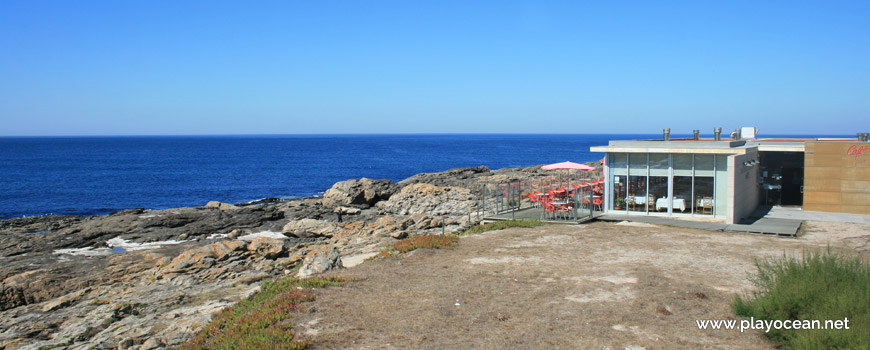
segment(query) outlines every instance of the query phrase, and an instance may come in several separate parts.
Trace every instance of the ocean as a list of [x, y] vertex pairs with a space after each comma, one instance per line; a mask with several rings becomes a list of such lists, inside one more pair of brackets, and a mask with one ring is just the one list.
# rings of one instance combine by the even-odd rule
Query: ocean
[[0, 218], [53, 214], [98, 215], [131, 208], [161, 209], [186, 206], [200, 206], [211, 200], [239, 203], [270, 197], [291, 198], [321, 195], [336, 182], [361, 177], [398, 181], [422, 172], [438, 172], [453, 168], [484, 165], [493, 169], [568, 161], [581, 162], [600, 160], [604, 154], [589, 152], [589, 146], [604, 145], [611, 139], [656, 137], [661, 135], [616, 135], [594, 134], [567, 135], [491, 134], [416, 135], [267, 135], [245, 136], [140, 136], [106, 137], [0, 137]]

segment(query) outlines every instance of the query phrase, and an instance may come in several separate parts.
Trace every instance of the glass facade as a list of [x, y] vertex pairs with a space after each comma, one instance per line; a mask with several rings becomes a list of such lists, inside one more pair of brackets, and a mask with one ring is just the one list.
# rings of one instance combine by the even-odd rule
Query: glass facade
[[609, 210], [636, 214], [686, 216], [707, 216], [724, 217], [726, 208], [727, 174], [727, 155], [701, 154], [635, 153], [609, 153], [608, 158], [611, 196], [607, 204]]

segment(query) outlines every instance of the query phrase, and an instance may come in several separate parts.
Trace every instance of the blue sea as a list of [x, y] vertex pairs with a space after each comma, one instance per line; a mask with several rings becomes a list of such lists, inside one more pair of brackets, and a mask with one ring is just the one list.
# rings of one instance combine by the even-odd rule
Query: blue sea
[[589, 152], [589, 146], [606, 145], [610, 139], [623, 139], [640, 135], [482, 135], [462, 134], [426, 135], [268, 135], [246, 136], [153, 136], [92, 137], [0, 137], [0, 218], [53, 214], [98, 215], [131, 208], [159, 209], [186, 206], [200, 206], [211, 200], [238, 203], [270, 197], [290, 198], [320, 195], [337, 181], [365, 177], [398, 181], [422, 172], [437, 172], [458, 167], [485, 165], [495, 169], [566, 161], [583, 162], [600, 160], [604, 154]]
[[134, 136], [112, 137], [0, 137], [0, 218], [53, 214], [98, 215], [131, 208], [159, 209], [202, 205], [211, 200], [233, 203], [241, 203], [269, 197], [291, 198], [321, 195], [336, 182], [361, 177], [399, 181], [421, 172], [438, 172], [453, 168], [484, 165], [493, 169], [568, 161], [583, 162], [601, 160], [604, 154], [589, 152], [590, 146], [606, 145], [609, 140], [657, 138], [662, 135], [588, 134], [571, 135], [513, 134], [424, 134], [420, 135], [267, 135], [245, 136]]

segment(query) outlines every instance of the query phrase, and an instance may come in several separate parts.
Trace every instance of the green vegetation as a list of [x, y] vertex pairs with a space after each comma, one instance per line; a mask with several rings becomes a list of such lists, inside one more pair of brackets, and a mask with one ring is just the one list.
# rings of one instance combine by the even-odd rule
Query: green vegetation
[[765, 336], [781, 345], [783, 349], [866, 349], [870, 341], [870, 265], [858, 258], [835, 253], [829, 249], [822, 252], [806, 252], [799, 258], [786, 256], [756, 261], [758, 272], [753, 281], [758, 290], [737, 297], [732, 304], [733, 311], [742, 317], [766, 320], [820, 320], [823, 327], [825, 320], [842, 320], [848, 317], [850, 329], [806, 330], [771, 329]]
[[545, 225], [545, 223], [534, 220], [508, 220], [504, 221], [497, 221], [490, 223], [477, 225], [470, 228], [459, 234], [461, 236], [471, 234], [475, 234], [495, 230], [500, 230], [513, 227], [535, 227]]
[[308, 345], [307, 340], [301, 339], [291, 330], [292, 324], [290, 320], [293, 312], [302, 311], [302, 303], [315, 300], [315, 296], [308, 290], [296, 288], [319, 288], [344, 284], [349, 280], [339, 277], [317, 277], [305, 279], [289, 278], [264, 282], [261, 286], [261, 291], [231, 307], [221, 310], [196, 336], [180, 347], [182, 349], [305, 349]]

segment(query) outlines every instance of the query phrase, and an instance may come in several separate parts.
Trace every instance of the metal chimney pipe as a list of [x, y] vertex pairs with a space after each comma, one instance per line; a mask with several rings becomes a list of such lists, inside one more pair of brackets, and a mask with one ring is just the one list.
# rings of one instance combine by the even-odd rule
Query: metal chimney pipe
[[693, 139], [697, 141], [698, 139], [699, 141], [699, 130], [695, 129], [697, 130], [693, 130]]
[[665, 141], [669, 141], [670, 137], [670, 128], [664, 128], [663, 131], [663, 138]]
[[714, 130], [714, 140], [716, 141], [720, 141], [721, 139], [721, 132], [722, 128], [720, 127], [715, 127]]

